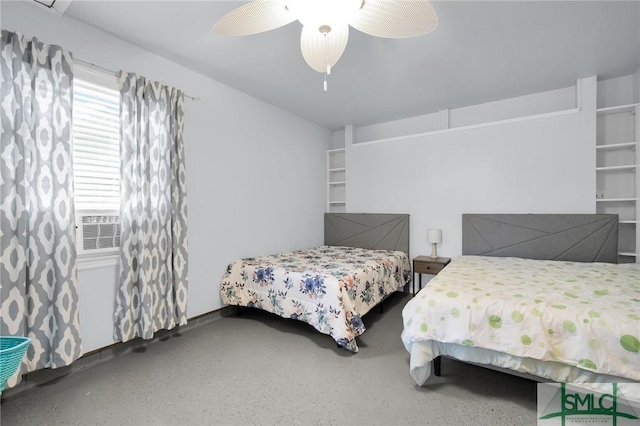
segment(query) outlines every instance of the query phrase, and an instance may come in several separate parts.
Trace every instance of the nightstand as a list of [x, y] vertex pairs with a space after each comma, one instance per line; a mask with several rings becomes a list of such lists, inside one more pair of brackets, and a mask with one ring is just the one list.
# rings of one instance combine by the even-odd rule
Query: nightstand
[[422, 289], [422, 274], [426, 274], [437, 275], [451, 260], [451, 258], [441, 257], [433, 258], [429, 256], [418, 256], [412, 260], [413, 262], [413, 272], [414, 276], [413, 285], [413, 297], [416, 293], [415, 288], [415, 274], [418, 274], [419, 280], [419, 286], [418, 291]]

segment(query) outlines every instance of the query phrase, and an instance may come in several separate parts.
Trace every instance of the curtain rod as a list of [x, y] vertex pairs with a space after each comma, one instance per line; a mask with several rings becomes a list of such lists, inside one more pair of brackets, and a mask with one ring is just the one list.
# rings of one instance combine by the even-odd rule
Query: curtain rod
[[[76, 57], [73, 57], [74, 61], [82, 65], [97, 69], [107, 73], [112, 74], [117, 77], [119, 73], [119, 71], [96, 63], [91, 61]], [[200, 97], [194, 97], [183, 93], [184, 97], [188, 98], [196, 102], [200, 100]]]

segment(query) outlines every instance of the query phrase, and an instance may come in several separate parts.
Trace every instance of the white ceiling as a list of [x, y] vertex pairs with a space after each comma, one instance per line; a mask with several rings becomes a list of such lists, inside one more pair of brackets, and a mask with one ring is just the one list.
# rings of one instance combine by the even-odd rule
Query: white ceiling
[[432, 2], [440, 18], [440, 25], [434, 32], [417, 38], [388, 40], [372, 37], [351, 29], [349, 42], [343, 56], [331, 72], [328, 93], [322, 90], [323, 76], [307, 66], [300, 53], [299, 42], [301, 26], [297, 21], [277, 30], [252, 36], [227, 38], [214, 35], [210, 30], [217, 20], [243, 2], [231, 1], [86, 1], [74, 0], [64, 14], [102, 29], [130, 42], [329, 129], [338, 129], [347, 124], [362, 125], [415, 116], [444, 109], [465, 106], [574, 85], [577, 78], [596, 75], [603, 79], [632, 74], [640, 67], [640, 1], [576, 1], [497, 1], [448, 1]]

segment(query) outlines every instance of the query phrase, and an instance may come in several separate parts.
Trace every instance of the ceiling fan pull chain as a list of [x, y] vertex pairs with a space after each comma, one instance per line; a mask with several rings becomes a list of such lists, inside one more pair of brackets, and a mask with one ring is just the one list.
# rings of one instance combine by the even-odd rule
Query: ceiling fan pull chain
[[[327, 53], [328, 48], [327, 35], [330, 30], [330, 29], [325, 28], [323, 32], [324, 37], [325, 51], [325, 59], [326, 69], [324, 75], [324, 81], [323, 88], [325, 92], [328, 91], [327, 76], [328, 75], [330, 75], [330, 71], [331, 67], [329, 63], [328, 62], [328, 51]], [[321, 28], [321, 32], [323, 30], [322, 26]]]

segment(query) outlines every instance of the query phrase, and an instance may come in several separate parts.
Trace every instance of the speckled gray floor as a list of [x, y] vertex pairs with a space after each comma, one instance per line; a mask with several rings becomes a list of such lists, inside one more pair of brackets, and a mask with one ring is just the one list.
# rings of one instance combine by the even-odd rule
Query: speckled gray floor
[[363, 318], [368, 329], [359, 340], [360, 352], [354, 355], [343, 349], [338, 349], [332, 339], [299, 322], [284, 320], [259, 311], [247, 311], [242, 317], [230, 316], [154, 343], [144, 351], [132, 352], [45, 385], [3, 398], [0, 412], [2, 425], [179, 424], [301, 424], [467, 425], [531, 425], [536, 423], [536, 384], [532, 381], [446, 359], [442, 361], [443, 375], [422, 388], [418, 387], [408, 374], [409, 357], [400, 340], [401, 311], [409, 296], [396, 294], [384, 303], [385, 313], [381, 315], [375, 310]]

